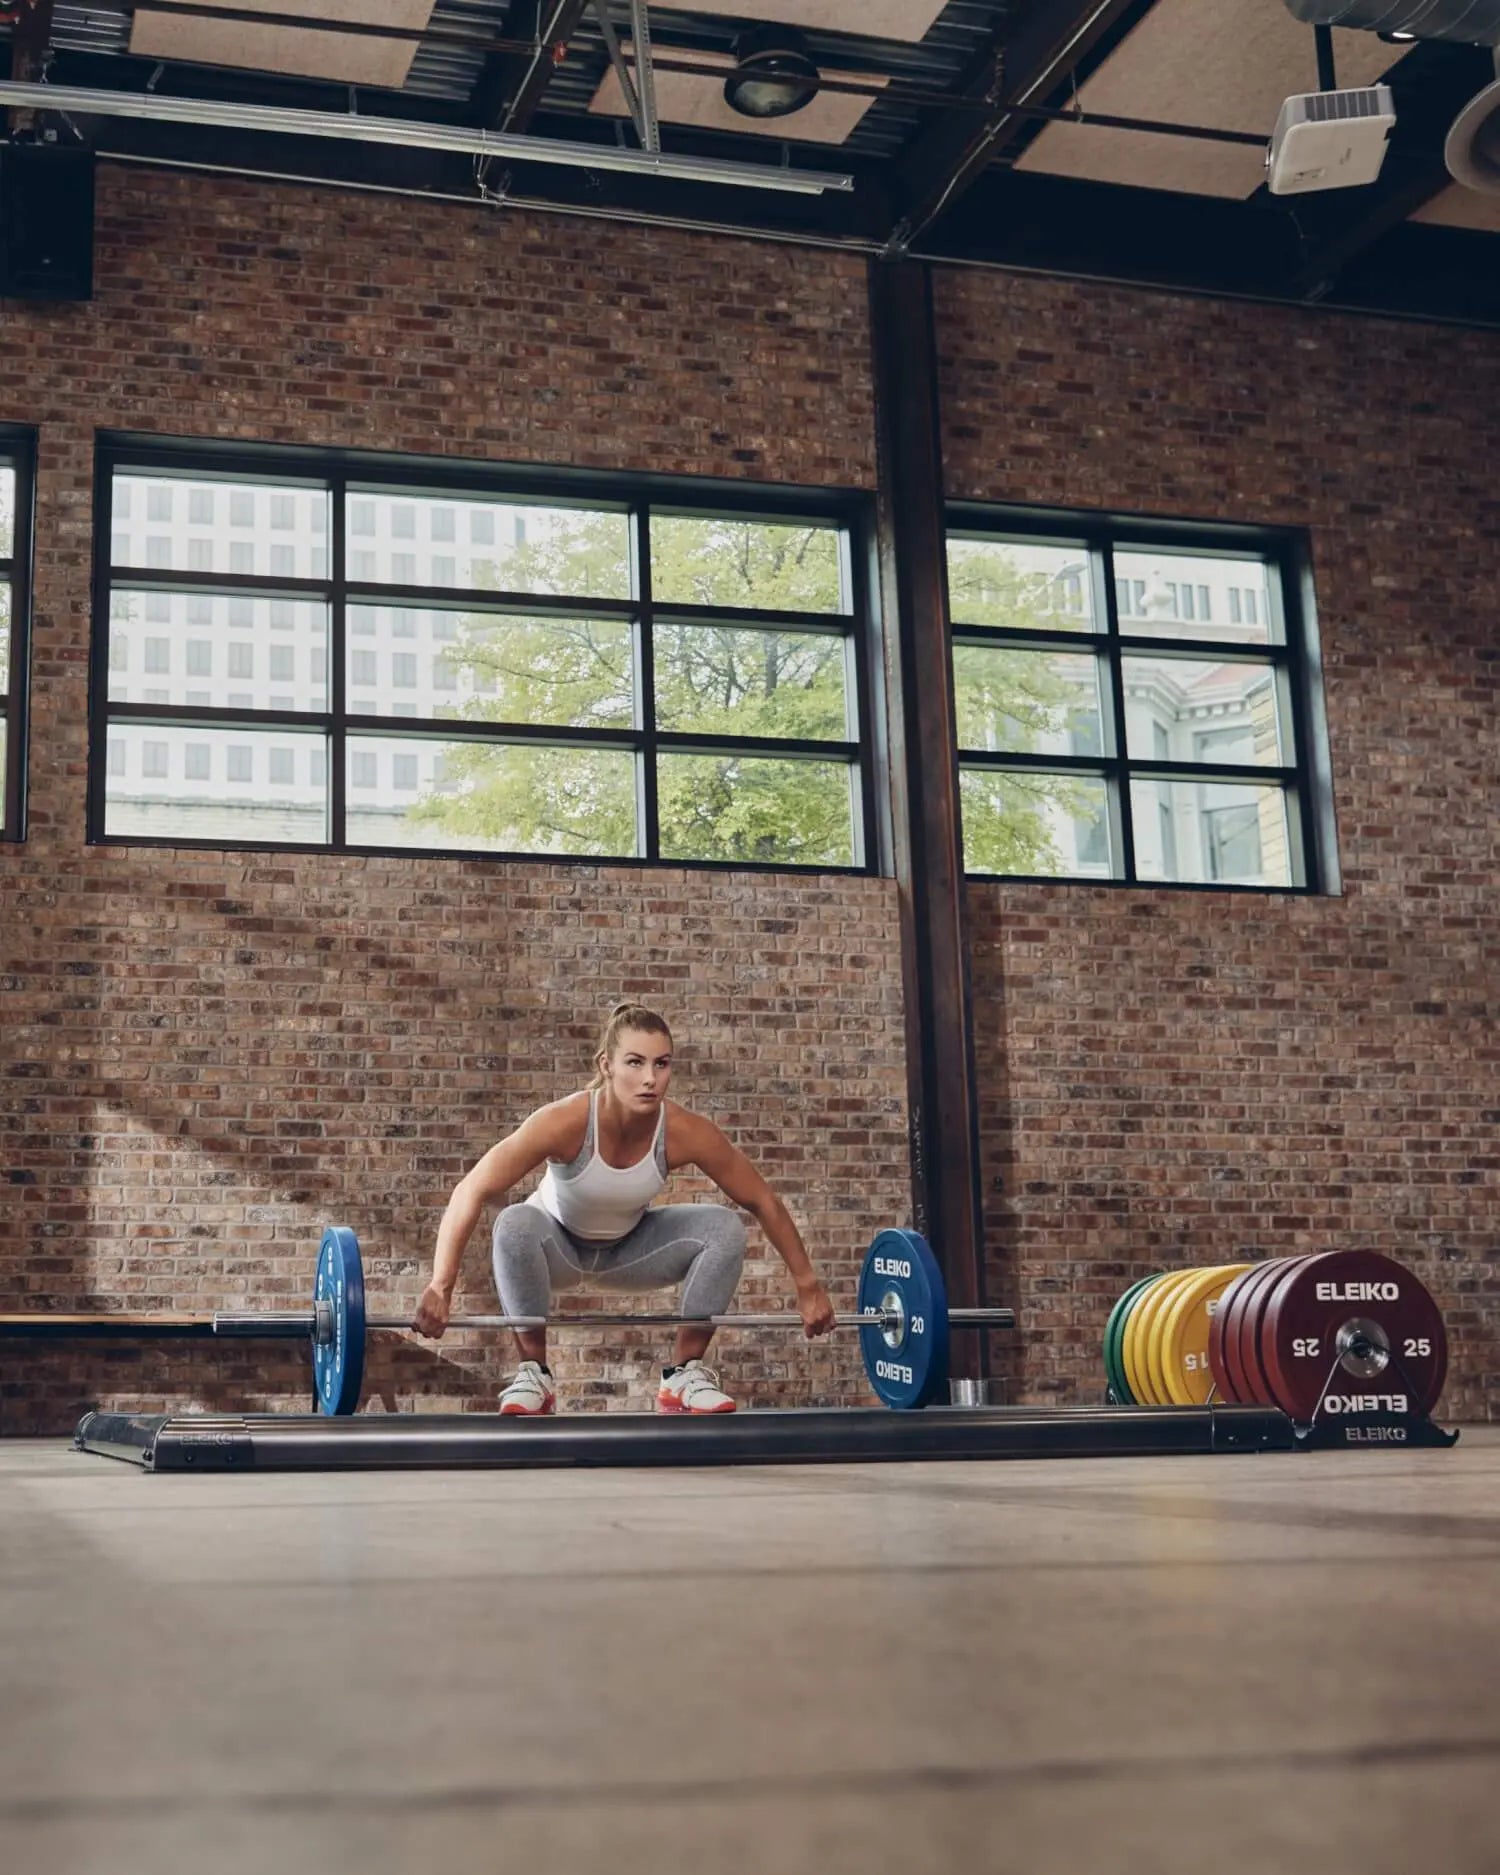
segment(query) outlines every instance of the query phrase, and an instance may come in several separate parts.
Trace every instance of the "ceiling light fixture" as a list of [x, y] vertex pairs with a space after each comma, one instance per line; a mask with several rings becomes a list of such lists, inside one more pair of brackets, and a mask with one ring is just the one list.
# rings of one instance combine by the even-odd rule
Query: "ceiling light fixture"
[[724, 100], [738, 114], [757, 119], [771, 119], [788, 116], [804, 108], [815, 97], [820, 75], [803, 36], [793, 28], [773, 26], [750, 29], [736, 39], [733, 50], [737, 70], [724, 82]]
[[201, 100], [0, 80], [0, 105], [83, 116], [120, 116], [237, 129], [381, 143], [681, 181], [699, 181], [804, 194], [852, 190], [853, 178], [846, 174], [765, 166], [718, 159], [672, 156], [650, 152], [386, 118]]

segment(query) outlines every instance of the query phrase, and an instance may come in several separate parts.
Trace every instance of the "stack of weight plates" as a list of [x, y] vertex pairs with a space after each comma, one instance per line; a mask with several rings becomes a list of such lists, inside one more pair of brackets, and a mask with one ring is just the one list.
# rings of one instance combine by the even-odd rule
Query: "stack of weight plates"
[[1212, 1395], [1220, 1401], [1277, 1407], [1302, 1424], [1319, 1412], [1430, 1415], [1441, 1393], [1447, 1368], [1447, 1338], [1437, 1304], [1415, 1275], [1375, 1251], [1333, 1251], [1246, 1265], [1169, 1272], [1139, 1281], [1122, 1296], [1109, 1317], [1103, 1350], [1111, 1395], [1123, 1404], [1202, 1404]]
[[1121, 1404], [1202, 1405], [1208, 1401], [1215, 1380], [1209, 1365], [1210, 1329], [1220, 1297], [1231, 1282], [1251, 1266], [1184, 1269], [1162, 1273], [1139, 1281], [1120, 1298], [1110, 1316], [1104, 1339], [1105, 1369], [1112, 1397]]

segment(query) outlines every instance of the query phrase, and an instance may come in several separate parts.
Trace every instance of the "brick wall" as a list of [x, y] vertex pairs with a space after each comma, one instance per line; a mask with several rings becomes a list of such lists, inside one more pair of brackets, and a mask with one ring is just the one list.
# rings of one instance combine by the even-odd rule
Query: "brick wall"
[[[1, 1060], [0, 1308], [51, 1295], [88, 1309], [120, 1295], [157, 1309], [303, 1300], [319, 1224], [337, 1216], [362, 1232], [375, 1288], [403, 1304], [416, 1296], [439, 1205], [462, 1168], [527, 1107], [578, 1082], [598, 1010], [625, 992], [660, 1000], [680, 1022], [681, 1091], [762, 1158], [849, 1296], [858, 1249], [907, 1203], [898, 936], [889, 883], [460, 861], [92, 851], [82, 845], [93, 439], [96, 427], [868, 487], [873, 479], [863, 264], [749, 242], [103, 169], [96, 298], [84, 307], [6, 305], [0, 417], [40, 426], [30, 842], [0, 852]], [[1091, 1398], [1106, 1309], [1130, 1277], [1163, 1264], [1366, 1242], [1413, 1262], [1446, 1306], [1458, 1348], [1448, 1410], [1481, 1417], [1498, 1403], [1493, 917], [1496, 769], [1493, 591], [1500, 512], [1477, 418], [1500, 389], [1500, 346], [1484, 335], [957, 271], [938, 276], [949, 486], [955, 495], [1308, 525], [1314, 537], [1346, 894], [1330, 900], [984, 885], [970, 894], [994, 1297], [1025, 1309], [1025, 1331], [1003, 1350], [1019, 1398]], [[84, 1404], [287, 1407], [305, 1394], [301, 1357], [274, 1344], [35, 1348], [0, 1341], [0, 1430], [64, 1430]], [[370, 1390], [391, 1405], [488, 1405], [500, 1360], [458, 1340], [438, 1350], [382, 1343]], [[755, 1401], [863, 1398], [849, 1349], [723, 1348], [733, 1382]], [[620, 1339], [572, 1346], [559, 1364], [589, 1404], [640, 1404], [656, 1351]], [[491, 1305], [477, 1237], [463, 1306]], [[762, 1254], [744, 1296], [785, 1295]]]
[[1103, 1387], [1097, 1346], [1109, 1305], [1132, 1278], [1161, 1267], [1331, 1247], [1372, 1246], [1413, 1265], [1441, 1300], [1456, 1347], [1444, 1411], [1456, 1418], [1493, 1417], [1500, 1408], [1500, 1189], [1496, 886], [1500, 857], [1496, 604], [1500, 519], [1488, 435], [1500, 393], [1500, 341], [1493, 335], [948, 270], [937, 280], [948, 482], [951, 495], [1306, 526], [1313, 537], [1345, 895], [1315, 899], [986, 884], [970, 890], [989, 1254], [997, 1297], [1025, 1309], [1023, 1396], [1088, 1399]]
[[[860, 487], [873, 481], [862, 263], [821, 254], [778, 253], [770, 291], [763, 245], [103, 167], [100, 178], [95, 300], [80, 306], [5, 306], [0, 418], [40, 428], [29, 842], [0, 850], [0, 1116], [7, 1181], [0, 1188], [0, 1310], [52, 1299], [90, 1310], [118, 1297], [150, 1310], [303, 1304], [322, 1223], [353, 1224], [384, 1307], [415, 1301], [446, 1192], [469, 1163], [532, 1106], [582, 1083], [599, 1013], [624, 993], [662, 1004], [679, 1028], [678, 1095], [713, 1116], [762, 1163], [787, 1198], [846, 1307], [863, 1244], [907, 1203], [900, 978], [893, 887], [883, 881], [481, 862], [90, 849], [83, 845], [93, 433], [101, 428]], [[88, 1402], [128, 1408], [295, 1406], [307, 1397], [302, 1355], [275, 1343], [47, 1346], [0, 1340], [0, 1431], [65, 1430]], [[510, 1356], [464, 1337], [440, 1347], [381, 1341], [368, 1390], [390, 1405], [485, 1407]], [[731, 1382], [757, 1404], [866, 1398], [854, 1350], [788, 1339], [721, 1348]], [[575, 1334], [557, 1365], [580, 1404], [641, 1405], [659, 1348], [627, 1335], [586, 1344]], [[745, 1305], [792, 1297], [758, 1243]], [[461, 1306], [493, 1308], [480, 1235], [475, 1235]]]

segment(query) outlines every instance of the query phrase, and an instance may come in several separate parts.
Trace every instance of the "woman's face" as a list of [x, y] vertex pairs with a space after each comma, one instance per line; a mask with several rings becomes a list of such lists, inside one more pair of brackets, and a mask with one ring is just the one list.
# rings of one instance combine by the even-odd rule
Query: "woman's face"
[[630, 1110], [641, 1112], [655, 1110], [665, 1098], [671, 1074], [671, 1043], [668, 1037], [658, 1032], [628, 1029], [619, 1034], [613, 1054], [604, 1065], [604, 1075], [615, 1097]]

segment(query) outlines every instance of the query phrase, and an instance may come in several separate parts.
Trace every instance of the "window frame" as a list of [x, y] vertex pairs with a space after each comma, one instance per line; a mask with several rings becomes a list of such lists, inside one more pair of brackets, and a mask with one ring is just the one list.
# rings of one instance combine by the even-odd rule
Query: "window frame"
[[0, 782], [3, 793], [3, 823], [0, 827], [0, 845], [22, 844], [26, 838], [32, 605], [36, 478], [36, 431], [18, 426], [0, 425], [0, 466], [12, 468], [15, 476], [14, 531], [9, 558], [0, 556], [0, 579], [10, 584], [10, 612], [7, 684], [0, 694], [0, 718], [5, 724], [5, 757]]
[[[992, 752], [958, 746], [955, 709], [955, 768], [1080, 775], [1104, 781], [1115, 871], [1109, 877], [1063, 873], [1002, 873], [965, 870], [965, 877], [980, 882], [1100, 888], [1325, 895], [1341, 892], [1309, 533], [1305, 529], [1014, 504], [958, 501], [946, 505], [944, 575], [950, 651], [954, 645], [987, 645], [1044, 652], [1091, 653], [1101, 664], [1107, 750], [1096, 757]], [[1271, 667], [1283, 734], [1290, 732], [1296, 760], [1278, 765], [1172, 761], [1128, 752], [1124, 663], [1131, 655]], [[1137, 868], [1131, 781], [1184, 781], [1279, 787], [1284, 798], [1292, 878], [1287, 885], [1141, 876]], [[1116, 552], [1141, 551], [1256, 559], [1266, 567], [1270, 617], [1264, 642], [1122, 632]], [[946, 541], [956, 537], [1075, 548], [1087, 561], [1093, 631], [1052, 631], [965, 624], [954, 618], [947, 583]]]
[[[326, 451], [101, 432], [96, 449], [87, 837], [90, 843], [186, 850], [241, 850], [705, 870], [870, 875], [879, 870], [872, 665], [879, 654], [873, 588], [874, 497], [866, 491], [471, 461], [359, 451]], [[631, 625], [636, 665], [636, 723], [628, 729], [578, 729], [449, 718], [354, 713], [348, 706], [349, 611], [358, 606], [453, 609], [503, 616], [616, 619]], [[347, 839], [348, 743], [360, 735], [628, 751], [635, 757], [637, 853], [590, 855], [459, 846], [377, 845]], [[373, 496], [486, 501], [619, 511], [627, 516], [633, 597], [617, 599], [391, 584], [347, 576], [349, 503]], [[107, 645], [112, 590], [119, 588], [305, 601], [328, 607], [328, 707], [315, 712], [111, 702]], [[327, 838], [321, 841], [164, 837], [106, 833], [106, 746], [110, 726], [124, 723], [228, 729], [322, 731], [327, 755]], [[843, 740], [710, 736], [657, 729], [653, 650], [656, 625], [678, 623], [838, 635], [845, 640], [845, 692], [858, 732]], [[310, 579], [113, 565], [111, 536], [113, 476], [121, 472], [328, 488], [328, 577]], [[851, 864], [684, 858], [661, 854], [656, 757], [679, 753], [843, 762], [850, 767]], [[653, 513], [754, 523], [816, 522], [838, 528], [847, 609], [829, 614], [657, 602], [650, 587], [650, 526]]]

